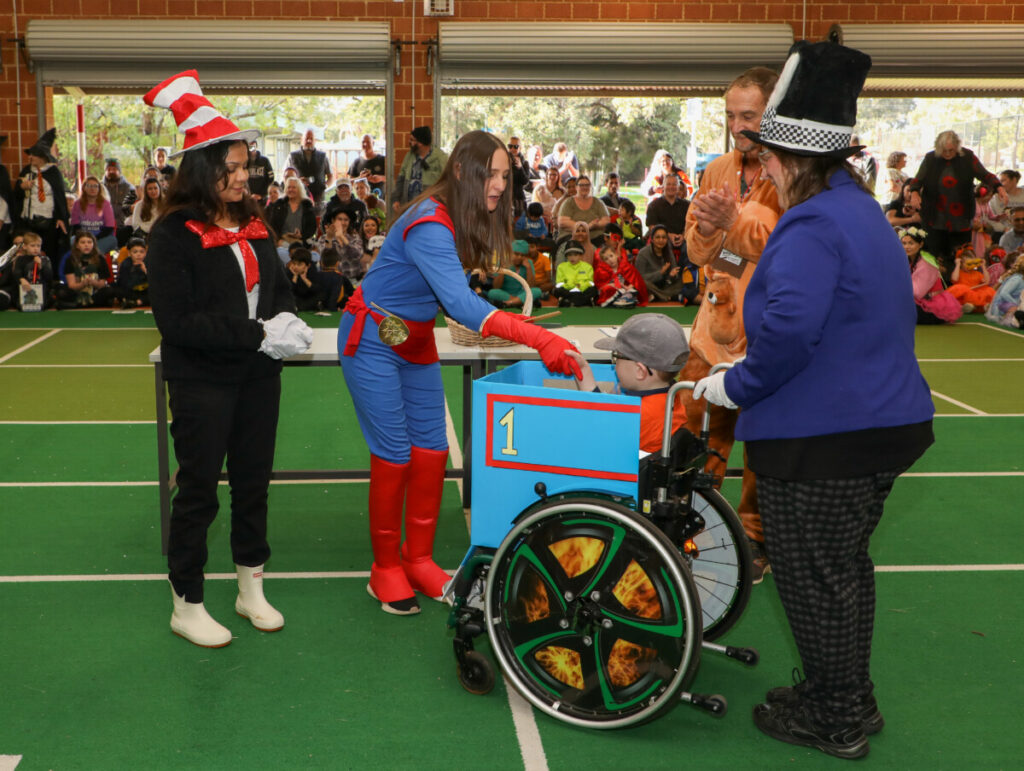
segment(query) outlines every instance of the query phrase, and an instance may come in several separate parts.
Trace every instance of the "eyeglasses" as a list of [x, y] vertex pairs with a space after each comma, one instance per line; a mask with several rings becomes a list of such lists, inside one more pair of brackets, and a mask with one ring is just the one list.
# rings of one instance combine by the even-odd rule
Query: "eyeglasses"
[[509, 143], [508, 148], [512, 150], [518, 150], [520, 146], [517, 144], [510, 144]]
[[[625, 356], [616, 350], [612, 350], [610, 356], [613, 365], [617, 364], [620, 361], [636, 361]], [[649, 366], [641, 363], [641, 364], [647, 371], [649, 375], [653, 375], [653, 372]]]
[[776, 155], [771, 150], [763, 150], [758, 153], [758, 158], [761, 163], [765, 163]]

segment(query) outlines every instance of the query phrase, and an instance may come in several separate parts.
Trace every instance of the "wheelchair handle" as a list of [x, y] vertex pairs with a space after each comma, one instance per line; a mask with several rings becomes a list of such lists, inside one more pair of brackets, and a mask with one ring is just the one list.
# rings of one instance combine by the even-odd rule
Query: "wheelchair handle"
[[[668, 392], [666, 400], [666, 407], [661, 454], [663, 458], [668, 459], [670, 455], [671, 436], [675, 401], [677, 394], [682, 390], [693, 390], [696, 385], [696, 381], [679, 381], [672, 385]], [[707, 442], [710, 434], [710, 407], [704, 410], [700, 436], [702, 441]], [[733, 363], [727, 362], [722, 362], [711, 367], [709, 375], [732, 368]]]

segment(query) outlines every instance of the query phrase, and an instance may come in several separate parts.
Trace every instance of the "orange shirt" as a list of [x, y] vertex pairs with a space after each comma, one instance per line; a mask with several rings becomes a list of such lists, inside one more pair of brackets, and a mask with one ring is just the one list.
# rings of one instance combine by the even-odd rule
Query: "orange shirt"
[[[737, 312], [742, 320], [742, 304], [744, 293], [765, 245], [781, 214], [774, 185], [768, 180], [757, 178], [741, 201], [738, 220], [728, 232], [718, 229], [709, 236], [702, 235], [698, 230], [693, 207], [688, 210], [685, 233], [688, 259], [699, 266], [711, 264], [724, 248], [744, 259], [742, 275], [738, 278], [728, 277], [734, 283], [732, 295], [737, 303]], [[745, 354], [746, 342], [745, 336], [728, 344], [718, 343], [711, 338], [707, 316], [710, 306], [702, 302], [695, 319], [691, 333], [690, 348], [711, 365], [723, 362], [732, 362]], [[738, 197], [742, 152], [734, 151], [714, 159], [705, 170], [700, 189], [694, 197], [699, 197], [706, 189], [722, 189], [726, 184]]]
[[534, 266], [535, 280], [538, 285], [545, 283], [551, 280], [551, 265], [549, 257], [543, 253], [539, 253], [533, 261]]
[[[657, 452], [661, 451], [665, 413], [666, 392], [659, 392], [641, 397], [640, 438], [640, 450], [647, 452]], [[674, 409], [672, 428], [673, 433], [686, 423], [686, 412], [683, 399], [677, 398]]]

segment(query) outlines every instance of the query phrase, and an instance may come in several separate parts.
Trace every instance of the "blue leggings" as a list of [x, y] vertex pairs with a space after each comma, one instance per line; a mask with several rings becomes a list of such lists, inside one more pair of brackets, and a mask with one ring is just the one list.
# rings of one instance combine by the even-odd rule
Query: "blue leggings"
[[344, 313], [340, 324], [338, 342], [340, 363], [355, 407], [360, 426], [371, 453], [391, 463], [402, 464], [409, 462], [411, 446], [440, 451], [447, 450], [444, 392], [439, 362], [425, 365], [409, 363], [379, 341], [376, 322], [367, 316], [359, 347], [354, 356], [345, 356], [343, 352], [355, 317], [350, 313]]

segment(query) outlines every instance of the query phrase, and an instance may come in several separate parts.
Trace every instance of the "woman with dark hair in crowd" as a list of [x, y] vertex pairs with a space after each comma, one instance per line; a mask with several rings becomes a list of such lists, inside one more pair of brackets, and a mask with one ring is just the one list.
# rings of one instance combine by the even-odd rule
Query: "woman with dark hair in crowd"
[[136, 202], [133, 208], [129, 223], [133, 229], [133, 237], [147, 238], [153, 225], [160, 215], [164, 200], [164, 187], [158, 179], [152, 178], [146, 180], [143, 186], [143, 198]]
[[668, 231], [664, 225], [658, 224], [652, 227], [648, 234], [648, 244], [639, 250], [635, 260], [635, 265], [646, 285], [650, 294], [660, 301], [678, 301], [682, 288], [681, 269], [669, 244]]
[[98, 250], [95, 237], [87, 230], [79, 230], [74, 233], [72, 248], [62, 261], [60, 271], [65, 283], [57, 288], [57, 296], [59, 307], [67, 308], [84, 307], [111, 307], [116, 299], [122, 298], [123, 294], [113, 283], [113, 278], [106, 258]]
[[798, 42], [793, 47], [757, 131], [742, 132], [764, 148], [760, 154], [764, 174], [774, 183], [784, 213], [770, 236], [745, 295], [743, 310], [748, 352], [732, 368], [699, 380], [693, 396], [739, 411], [735, 437], [745, 442], [750, 469], [755, 473], [766, 548], [780, 597], [806, 677], [794, 687], [774, 687], [754, 710], [754, 725], [771, 737], [847, 759], [868, 754], [868, 735], [884, 728], [869, 670], [875, 607], [874, 566], [867, 548], [894, 482], [932, 443], [933, 402], [914, 353], [915, 309], [907, 257], [848, 157], [862, 148], [850, 145], [858, 95], [871, 64], [868, 55], [836, 44]]
[[368, 591], [387, 613], [407, 615], [420, 612], [414, 591], [439, 600], [449, 576], [432, 559], [448, 453], [443, 386], [434, 335], [435, 320], [441, 304], [449, 316], [485, 337], [498, 335], [536, 348], [548, 369], [565, 374], [579, 370], [565, 352], [572, 347], [565, 339], [541, 327], [523, 322], [520, 315], [499, 311], [469, 288], [465, 272], [481, 268], [493, 269], [510, 258], [512, 197], [510, 178], [511, 159], [507, 148], [495, 135], [479, 130], [464, 134], [456, 144], [438, 181], [410, 203], [392, 227], [364, 280], [346, 306], [338, 334], [339, 358], [371, 456], [369, 519], [373, 561]]
[[892, 227], [897, 229], [921, 224], [921, 195], [919, 183], [906, 180], [902, 185], [899, 195], [883, 208], [886, 219]]
[[[180, 130], [186, 131], [180, 166], [168, 190], [166, 206], [152, 229], [146, 258], [153, 315], [161, 335], [162, 366], [169, 393], [178, 490], [173, 500], [167, 553], [173, 604], [171, 631], [202, 647], [221, 647], [231, 643], [232, 633], [212, 618], [204, 607], [204, 569], [207, 559], [207, 532], [218, 511], [218, 481], [226, 457], [231, 506], [231, 548], [239, 589], [234, 610], [263, 632], [277, 631], [284, 626], [284, 616], [267, 602], [262, 591], [263, 567], [271, 552], [267, 539], [267, 499], [275, 445], [281, 387], [281, 360], [307, 349], [313, 333], [297, 316], [289, 282], [258, 204], [248, 193], [248, 145], [259, 133], [253, 130], [241, 131], [217, 112], [200, 91], [197, 74], [193, 69], [168, 79], [145, 95], [146, 105], [169, 108], [173, 105]], [[201, 110], [202, 122], [191, 120]]]

